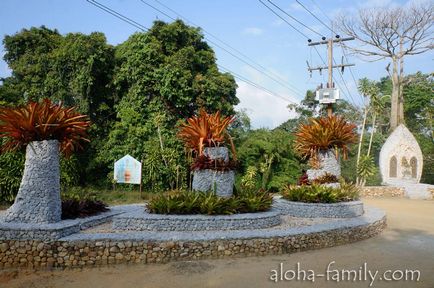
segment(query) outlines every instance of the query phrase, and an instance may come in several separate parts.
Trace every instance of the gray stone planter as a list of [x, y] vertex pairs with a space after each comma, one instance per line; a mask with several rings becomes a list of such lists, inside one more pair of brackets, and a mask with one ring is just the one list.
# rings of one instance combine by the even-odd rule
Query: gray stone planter
[[288, 215], [296, 217], [309, 218], [347, 218], [356, 217], [360, 216], [364, 214], [364, 209], [362, 201], [354, 201], [334, 203], [309, 203], [289, 201], [281, 198], [282, 199], [275, 199], [275, 203], [274, 207], [278, 210], [284, 215]]
[[328, 151], [321, 151], [318, 156], [320, 164], [320, 168], [318, 169], [311, 169], [307, 170], [308, 179], [312, 181], [313, 180], [318, 178], [326, 174], [327, 173], [335, 175], [336, 177], [340, 177], [341, 173], [341, 169], [340, 164], [338, 160], [335, 155], [334, 151], [330, 150], [326, 150]]
[[151, 231], [161, 232], [164, 231], [207, 231], [246, 230], [250, 230], [267, 228], [275, 226], [281, 223], [280, 215], [279, 211], [274, 210], [265, 212], [237, 214], [231, 215], [175, 215], [151, 214], [143, 209], [134, 211], [130, 213], [126, 213], [113, 217], [112, 228], [118, 230]]
[[44, 141], [34, 141], [27, 145], [26, 150], [26, 157], [24, 173], [17, 196], [14, 203], [6, 212], [4, 220], [6, 222], [39, 223], [37, 224], [53, 223], [61, 220], [60, 178], [59, 157], [59, 144], [57, 140], [46, 140]]
[[[198, 170], [194, 171], [192, 187], [195, 191], [207, 192], [212, 191], [216, 193], [216, 195], [223, 197], [231, 197], [233, 194], [233, 188], [235, 180], [235, 171], [218, 171], [210, 169], [205, 169], [203, 170]], [[226, 162], [230, 161], [227, 147], [206, 147], [204, 150], [204, 155], [212, 159], [222, 159]]]

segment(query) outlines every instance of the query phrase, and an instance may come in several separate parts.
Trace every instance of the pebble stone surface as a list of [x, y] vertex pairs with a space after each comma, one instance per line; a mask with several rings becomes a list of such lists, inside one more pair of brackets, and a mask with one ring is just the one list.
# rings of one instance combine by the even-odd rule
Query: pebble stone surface
[[318, 178], [326, 174], [327, 173], [329, 173], [336, 176], [336, 177], [340, 177], [341, 173], [341, 168], [337, 158], [336, 159], [335, 153], [331, 150], [327, 150], [329, 151], [324, 151], [320, 152], [318, 156], [320, 164], [320, 168], [318, 169], [310, 169], [306, 171], [308, 176], [308, 180], [313, 180]]
[[274, 207], [278, 210], [283, 214], [297, 217], [312, 218], [322, 217], [329, 218], [344, 218], [355, 217], [363, 215], [364, 211], [363, 204], [361, 201], [355, 201], [335, 203], [310, 203], [296, 202], [290, 201], [280, 198], [281, 199], [275, 199]]
[[[204, 169], [202, 170], [195, 170], [193, 177], [192, 186], [193, 190], [205, 192], [214, 191], [218, 196], [223, 197], [231, 197], [233, 194], [233, 187], [235, 180], [235, 171], [218, 171], [210, 169]], [[205, 147], [204, 150], [204, 155], [209, 157], [211, 159], [222, 159], [226, 162], [230, 161], [229, 160], [229, 153], [227, 147]]]
[[[164, 263], [170, 261], [249, 256], [272, 255], [334, 246], [353, 242], [371, 237], [381, 232], [386, 227], [386, 217], [384, 212], [376, 208], [366, 207], [364, 215], [357, 217], [337, 219], [297, 219], [287, 216], [281, 216], [282, 224], [264, 229], [202, 231], [125, 231], [111, 229], [106, 232], [100, 231], [91, 228], [75, 233], [55, 240], [19, 239], [5, 239], [0, 235], [0, 269], [15, 267], [24, 267], [36, 269], [43, 269], [53, 267], [63, 268], [74, 267], [96, 266], [120, 263]], [[144, 209], [144, 205], [128, 205], [111, 208], [111, 212], [117, 209], [121, 213], [129, 213]], [[106, 220], [112, 219], [107, 216]]]
[[204, 215], [175, 215], [153, 214], [148, 212], [144, 209], [115, 216], [113, 219], [113, 229], [122, 230], [153, 231], [198, 231], [221, 230], [233, 230], [260, 229], [275, 226], [281, 224], [280, 215], [280, 211], [274, 210], [256, 213], [248, 213], [229, 215], [218, 215], [214, 216]]
[[17, 222], [41, 224], [48, 223], [54, 223], [61, 220], [60, 178], [59, 157], [59, 144], [57, 140], [47, 140], [43, 141], [34, 141], [27, 145], [26, 150], [26, 157], [24, 173], [17, 196], [13, 205], [7, 211], [3, 221], [10, 222]]

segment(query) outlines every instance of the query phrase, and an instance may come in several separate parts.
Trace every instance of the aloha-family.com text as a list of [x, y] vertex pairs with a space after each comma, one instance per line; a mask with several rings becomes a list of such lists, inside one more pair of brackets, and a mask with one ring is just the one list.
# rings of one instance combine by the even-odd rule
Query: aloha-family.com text
[[336, 261], [331, 261], [326, 265], [324, 273], [320, 273], [310, 269], [304, 269], [299, 261], [296, 263], [293, 268], [285, 268], [284, 263], [280, 263], [277, 268], [271, 270], [269, 279], [274, 282], [293, 281], [307, 281], [314, 282], [323, 279], [327, 281], [341, 282], [345, 281], [350, 282], [367, 282], [370, 287], [374, 287], [376, 281], [406, 281], [419, 282], [421, 275], [420, 271], [415, 269], [398, 269], [394, 270], [388, 269], [383, 271], [375, 270], [371, 270], [366, 262], [356, 269], [340, 269], [336, 268]]

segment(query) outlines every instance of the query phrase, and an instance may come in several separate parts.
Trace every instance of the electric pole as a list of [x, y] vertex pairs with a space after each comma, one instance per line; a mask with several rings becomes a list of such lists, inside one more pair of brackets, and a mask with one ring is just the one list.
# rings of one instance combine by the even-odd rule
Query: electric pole
[[333, 81], [333, 68], [340, 68], [343, 72], [345, 67], [351, 66], [355, 66], [355, 64], [344, 64], [342, 59], [342, 64], [337, 65], [333, 65], [333, 44], [340, 42], [354, 40], [354, 37], [340, 38], [340, 35], [335, 35], [336, 39], [331, 38], [327, 39], [324, 37], [321, 39], [324, 41], [312, 42], [309, 38], [308, 42], [308, 46], [313, 46], [327, 44], [328, 56], [328, 65], [325, 67], [310, 67], [308, 62], [308, 71], [311, 72], [317, 70], [321, 71], [327, 69], [328, 73], [328, 78], [327, 89], [320, 89], [320, 91], [317, 91], [317, 95], [322, 95], [327, 97], [319, 98], [321, 104], [327, 104], [327, 113], [330, 117], [333, 113], [333, 105], [339, 97], [339, 90], [335, 89]]

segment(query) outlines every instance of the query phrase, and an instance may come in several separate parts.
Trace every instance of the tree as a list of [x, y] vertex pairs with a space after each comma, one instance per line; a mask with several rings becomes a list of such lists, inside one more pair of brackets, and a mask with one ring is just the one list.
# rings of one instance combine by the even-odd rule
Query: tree
[[[300, 124], [301, 123], [305, 123], [309, 118], [314, 117], [326, 116], [327, 112], [325, 108], [315, 99], [315, 92], [309, 89], [306, 93], [305, 98], [298, 104], [292, 104], [288, 105], [288, 109], [293, 112], [297, 112], [297, 117], [288, 120], [280, 125], [278, 128], [290, 132], [295, 132]], [[346, 100], [343, 99], [334, 104], [334, 113], [342, 116], [350, 122], [355, 123], [359, 123], [362, 118], [359, 108], [354, 106]]]
[[301, 171], [299, 160], [293, 151], [292, 147], [293, 137], [289, 132], [277, 128], [273, 130], [261, 129], [250, 131], [243, 142], [238, 147], [238, 154], [241, 165], [241, 172], [245, 173], [245, 177], [253, 171], [258, 172], [259, 179], [256, 178], [257, 186], [275, 191], [290, 183], [295, 183]]
[[169, 24], [158, 20], [147, 33], [135, 33], [124, 42], [116, 47], [115, 55], [117, 65], [113, 77], [113, 85], [116, 91], [116, 96], [121, 99], [116, 107], [117, 118], [104, 145], [99, 154], [99, 160], [108, 167], [112, 166], [114, 161], [127, 153], [138, 159], [144, 159], [144, 183], [149, 189], [156, 190], [175, 188], [177, 182], [186, 183], [187, 165], [183, 146], [176, 136], [178, 122], [192, 116], [201, 106], [209, 112], [221, 111], [223, 115], [235, 114], [233, 106], [240, 102], [236, 96], [236, 82], [230, 74], [218, 72], [214, 51], [204, 40], [200, 29], [187, 26], [179, 20]]
[[[6, 105], [16, 105], [31, 100], [38, 101], [47, 97], [56, 102], [60, 101], [69, 106], [76, 106], [78, 111], [89, 116], [92, 123], [91, 131], [92, 139], [85, 152], [77, 154], [79, 161], [69, 162], [75, 165], [81, 165], [80, 173], [76, 175], [82, 184], [92, 177], [96, 178], [101, 177], [101, 167], [95, 160], [96, 152], [110, 129], [111, 121], [114, 117], [113, 108], [116, 100], [111, 85], [114, 66], [114, 48], [108, 44], [103, 33], [96, 32], [86, 35], [79, 33], [70, 33], [63, 36], [57, 30], [53, 30], [43, 27], [37, 28], [24, 29], [13, 35], [6, 35], [3, 41], [6, 53], [3, 58], [12, 70], [12, 76], [3, 80], [3, 84], [0, 88], [0, 100], [4, 101]], [[78, 181], [69, 181], [73, 183]]]
[[[336, 22], [337, 27], [345, 34], [355, 38], [359, 43], [355, 46], [349, 48], [356, 53], [365, 56], [374, 61], [389, 58], [392, 65], [392, 71], [390, 75], [392, 82], [391, 105], [390, 129], [394, 130], [399, 124], [404, 123], [404, 109], [403, 105], [404, 101], [403, 93], [404, 75], [404, 58], [407, 56], [421, 54], [433, 48], [432, 28], [434, 24], [433, 18], [434, 12], [434, 3], [430, 1], [419, 3], [413, 3], [408, 7], [389, 7], [383, 8], [361, 9], [358, 12], [358, 17], [347, 15], [341, 15]], [[390, 63], [386, 69], [389, 70]]]

